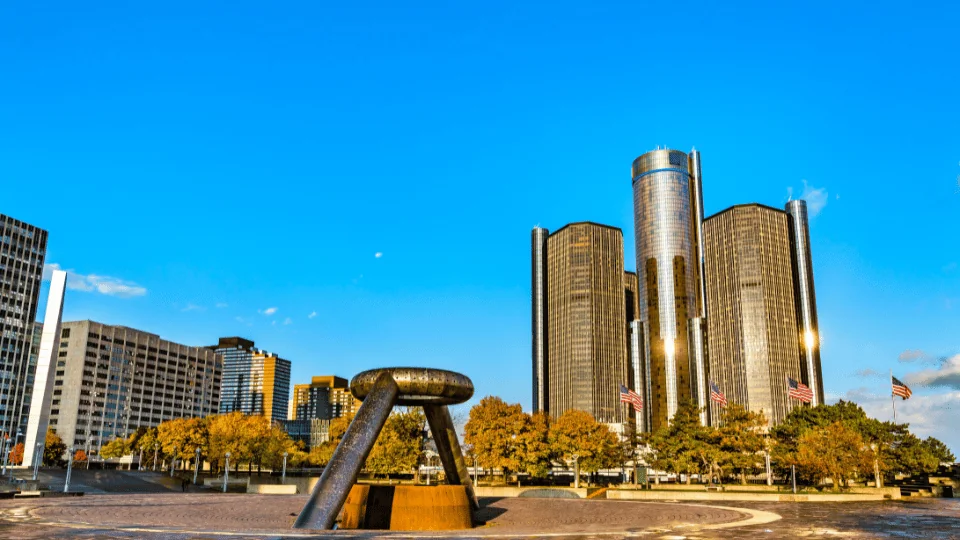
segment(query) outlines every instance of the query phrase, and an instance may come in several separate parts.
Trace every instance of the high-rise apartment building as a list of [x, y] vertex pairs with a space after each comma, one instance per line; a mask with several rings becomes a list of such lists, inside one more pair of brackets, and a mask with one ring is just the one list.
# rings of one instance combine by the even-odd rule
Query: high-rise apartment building
[[[757, 204], [746, 204], [732, 207], [708, 218], [704, 223], [704, 233], [707, 301], [709, 308], [710, 376], [731, 403], [738, 403], [755, 412], [762, 412], [770, 423], [780, 422], [799, 402], [788, 397], [787, 378], [801, 379], [800, 335], [796, 315], [788, 214], [781, 210]], [[711, 402], [713, 417], [719, 414], [718, 404]]]
[[33, 377], [30, 367], [30, 360], [32, 340], [46, 251], [47, 231], [0, 213], [0, 434], [15, 434], [26, 430], [29, 402], [24, 400], [24, 395], [30, 391], [27, 382]]
[[706, 406], [706, 351], [702, 329], [705, 313], [701, 283], [700, 226], [702, 211], [699, 155], [695, 150], [690, 156], [677, 150], [659, 149], [642, 155], [633, 162], [632, 173], [640, 317], [647, 355], [645, 359], [648, 374], [646, 402], [649, 407], [650, 429], [655, 430], [666, 425], [675, 413], [680, 401], [689, 399]]
[[800, 343], [803, 373], [800, 380], [813, 391], [812, 407], [824, 403], [824, 394], [820, 353], [820, 340], [815, 293], [806, 202], [802, 200], [792, 200], [787, 203], [785, 208], [789, 219], [790, 242], [795, 290], [795, 303], [797, 311], [797, 321], [800, 327], [801, 337]]
[[[546, 241], [546, 266], [543, 290], [533, 292], [534, 312], [545, 308], [546, 314], [534, 318], [543, 322], [544, 328], [538, 330], [535, 324], [534, 333], [545, 336], [546, 367], [542, 371], [546, 381], [546, 411], [555, 418], [572, 408], [589, 412], [598, 420], [620, 432], [630, 420], [626, 405], [619, 401], [620, 385], [630, 386], [627, 350], [628, 329], [622, 231], [618, 228], [587, 222], [569, 224], [549, 235]], [[535, 384], [534, 397], [536, 401], [539, 388]], [[535, 273], [537, 268], [535, 247]]]
[[237, 337], [220, 338], [217, 345], [206, 347], [221, 355], [223, 359], [223, 374], [219, 404], [219, 413], [227, 413], [237, 411], [247, 414], [261, 414], [276, 422], [286, 420], [290, 388], [291, 362], [271, 353], [255, 348], [253, 341]]
[[48, 426], [55, 430], [68, 446], [75, 445], [89, 454], [98, 452], [101, 446], [114, 438], [130, 436], [138, 427], [154, 427], [167, 420], [178, 418], [205, 417], [218, 411], [222, 365], [215, 352], [205, 348], [188, 346], [161, 339], [158, 335], [126, 327], [109, 325], [87, 320], [62, 323]]
[[348, 380], [335, 376], [314, 376], [309, 384], [300, 384], [294, 385], [293, 397], [292, 416], [291, 420], [318, 419], [324, 419], [328, 420], [354, 414], [361, 403], [351, 394]]

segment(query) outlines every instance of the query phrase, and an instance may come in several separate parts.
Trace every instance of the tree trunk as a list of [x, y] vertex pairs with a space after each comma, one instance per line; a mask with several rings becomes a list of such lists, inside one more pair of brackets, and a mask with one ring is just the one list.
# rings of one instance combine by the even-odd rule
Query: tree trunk
[[745, 470], [741, 470], [740, 477], [740, 481], [741, 485], [747, 485], [746, 472]]

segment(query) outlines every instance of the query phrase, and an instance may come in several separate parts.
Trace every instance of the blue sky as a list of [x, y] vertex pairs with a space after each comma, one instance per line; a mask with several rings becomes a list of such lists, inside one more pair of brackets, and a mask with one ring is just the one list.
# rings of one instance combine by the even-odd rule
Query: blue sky
[[86, 318], [145, 329], [175, 341], [208, 345], [222, 335], [242, 335], [292, 360], [295, 383], [326, 372], [346, 376], [380, 365], [428, 365], [464, 371], [474, 379], [480, 396], [493, 393], [530, 407], [529, 229], [538, 223], [553, 230], [570, 221], [592, 220], [624, 228], [628, 268], [634, 261], [630, 162], [657, 145], [702, 150], [706, 213], [749, 201], [781, 206], [790, 195], [808, 198], [817, 211], [811, 231], [822, 336], [825, 388], [832, 398], [853, 398], [878, 417], [890, 417], [886, 372], [917, 382], [915, 397], [897, 409], [923, 435], [935, 433], [960, 451], [960, 437], [944, 428], [960, 421], [960, 148], [957, 44], [958, 8], [950, 4], [772, 5], [512, 3], [178, 3], [55, 3], [4, 5], [0, 26], [0, 211], [50, 230], [48, 262], [75, 272], [65, 309], [66, 320]]

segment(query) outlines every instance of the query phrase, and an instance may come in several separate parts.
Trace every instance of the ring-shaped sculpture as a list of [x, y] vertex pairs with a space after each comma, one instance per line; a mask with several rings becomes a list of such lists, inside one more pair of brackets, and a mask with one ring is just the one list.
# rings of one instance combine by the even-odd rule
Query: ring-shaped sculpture
[[473, 395], [473, 385], [469, 378], [459, 373], [436, 369], [401, 367], [376, 369], [363, 372], [353, 378], [350, 385], [352, 394], [362, 403], [294, 524], [294, 528], [315, 529], [333, 529], [340, 511], [394, 405], [422, 406], [449, 484], [464, 486], [472, 507], [477, 510], [478, 505], [463, 455], [447, 405], [462, 403]]

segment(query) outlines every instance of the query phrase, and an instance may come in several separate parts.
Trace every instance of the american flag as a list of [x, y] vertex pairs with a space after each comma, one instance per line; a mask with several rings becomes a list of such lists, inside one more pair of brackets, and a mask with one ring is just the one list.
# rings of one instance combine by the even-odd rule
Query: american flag
[[727, 406], [727, 400], [724, 394], [720, 390], [717, 384], [711, 381], [710, 384], [711, 400], [719, 404], [724, 407]]
[[632, 390], [627, 389], [624, 385], [620, 385], [620, 402], [632, 404], [633, 408], [636, 412], [641, 412], [643, 408], [643, 402], [641, 396]]
[[891, 376], [892, 394], [895, 396], [900, 396], [904, 401], [912, 396], [912, 392], [910, 388], [905, 384], [895, 377]]
[[813, 396], [812, 390], [805, 385], [793, 379], [788, 377], [788, 396], [799, 400], [806, 403], [811, 403]]

